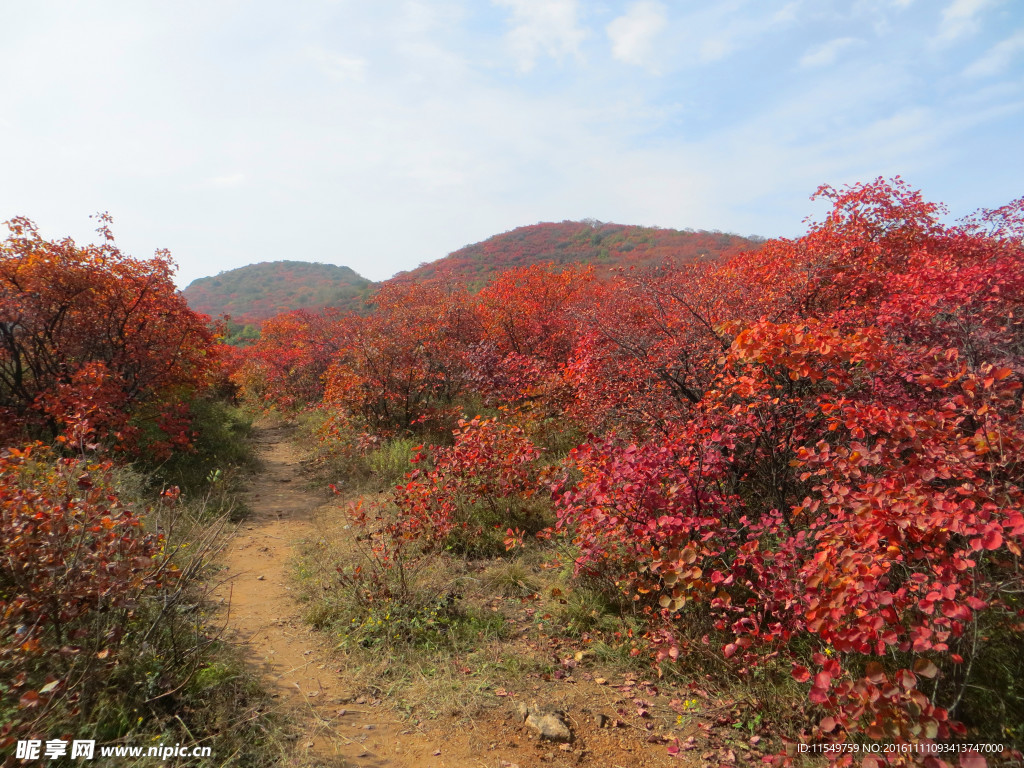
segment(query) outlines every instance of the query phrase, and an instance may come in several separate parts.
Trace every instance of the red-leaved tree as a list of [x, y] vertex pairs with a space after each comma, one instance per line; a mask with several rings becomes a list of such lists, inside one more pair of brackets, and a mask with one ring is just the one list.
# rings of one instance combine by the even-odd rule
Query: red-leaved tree
[[98, 442], [122, 449], [137, 450], [143, 442], [147, 450], [158, 455], [191, 440], [184, 405], [204, 385], [211, 366], [211, 335], [204, 317], [191, 311], [172, 283], [173, 263], [165, 251], [145, 260], [129, 258], [114, 245], [107, 216], [101, 216], [101, 244], [80, 246], [70, 239], [45, 240], [31, 222], [20, 217], [7, 223], [11, 235], [0, 246], [0, 442], [11, 444], [33, 437], [62, 440], [80, 450]]

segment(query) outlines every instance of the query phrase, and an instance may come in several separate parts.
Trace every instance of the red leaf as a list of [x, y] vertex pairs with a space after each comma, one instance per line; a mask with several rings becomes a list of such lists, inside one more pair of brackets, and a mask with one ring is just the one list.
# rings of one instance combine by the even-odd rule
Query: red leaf
[[992, 527], [983, 536], [981, 540], [982, 546], [987, 550], [994, 550], [999, 548], [1003, 542], [1003, 538], [1001, 533], [998, 528]]

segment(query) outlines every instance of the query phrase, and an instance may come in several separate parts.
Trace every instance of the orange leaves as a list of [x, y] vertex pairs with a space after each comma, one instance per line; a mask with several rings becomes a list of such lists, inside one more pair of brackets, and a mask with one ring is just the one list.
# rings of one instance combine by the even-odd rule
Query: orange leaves
[[0, 247], [0, 412], [15, 413], [20, 436], [59, 438], [65, 445], [80, 452], [102, 445], [119, 450], [136, 450], [137, 425], [129, 424], [134, 418], [154, 412], [204, 386], [212, 364], [207, 354], [213, 339], [202, 318], [190, 311], [172, 282], [173, 265], [165, 252], [147, 260], [135, 260], [119, 252], [103, 225], [104, 243], [79, 247], [70, 238], [53, 242], [42, 239], [32, 223], [18, 218], [7, 224], [12, 234]]
[[[452, 544], [466, 548], [473, 537], [479, 537], [490, 529], [505, 529], [504, 547], [522, 546], [524, 533], [538, 531], [538, 520], [529, 510], [538, 484], [540, 451], [527, 437], [521, 428], [501, 423], [497, 419], [476, 417], [469, 420], [460, 419], [454, 432], [455, 444], [451, 447], [435, 447], [431, 449], [432, 469], [409, 476], [409, 481], [395, 489], [393, 498], [401, 513], [404, 525], [428, 546]], [[468, 537], [459, 544], [459, 537]]]
[[836, 385], [849, 386], [853, 366], [863, 365], [866, 371], [875, 371], [883, 364], [882, 343], [877, 330], [866, 327], [844, 336], [836, 329], [817, 322], [802, 324], [775, 324], [762, 321], [750, 326], [739, 334], [733, 342], [732, 357], [739, 362], [755, 362], [768, 367], [778, 367], [786, 371], [789, 379], [793, 381], [808, 379], [813, 383], [827, 380]]
[[251, 403], [263, 407], [275, 407], [284, 411], [307, 407], [320, 401], [324, 396], [326, 374], [355, 320], [327, 312], [316, 314], [303, 310], [278, 315], [264, 323], [258, 341], [250, 347], [232, 352], [235, 368], [231, 378]]
[[17, 697], [18, 708], [33, 709], [46, 705], [50, 697], [63, 693], [63, 683], [51, 676], [36, 690], [24, 690], [26, 675], [13, 672], [33, 666], [32, 660], [48, 656], [50, 669], [60, 668], [59, 658], [81, 652], [84, 637], [102, 638], [103, 648], [95, 656], [101, 659], [116, 655], [122, 623], [145, 591], [174, 580], [176, 572], [161, 555], [159, 538], [141, 531], [138, 520], [111, 491], [111, 465], [60, 459], [38, 448], [0, 452], [0, 573], [4, 586], [0, 594], [0, 658], [15, 680], [14, 688], [0, 692], [0, 699]]
[[366, 318], [351, 316], [338, 328], [334, 341], [337, 351], [326, 374], [325, 402], [360, 420], [373, 431], [411, 430], [420, 426], [445, 426], [456, 412], [453, 406], [454, 398], [466, 389], [468, 378], [464, 357], [466, 347], [476, 336], [476, 322], [468, 308], [468, 297], [464, 291], [444, 292], [437, 288], [395, 283], [383, 285], [375, 298], [378, 310]]

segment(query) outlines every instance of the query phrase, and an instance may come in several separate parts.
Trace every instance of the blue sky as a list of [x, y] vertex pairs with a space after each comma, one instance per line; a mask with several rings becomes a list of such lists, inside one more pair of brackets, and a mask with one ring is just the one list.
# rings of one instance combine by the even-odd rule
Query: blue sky
[[298, 259], [345, 264], [376, 280], [519, 225], [588, 217], [621, 223], [714, 229], [769, 236], [800, 234], [805, 217], [822, 213], [808, 198], [822, 182], [836, 185], [898, 174], [958, 216], [1024, 195], [1024, 4], [1017, 0], [643, 0], [619, 2], [568, 0], [294, 0], [216, 0], [51, 2], [37, 0], [0, 6], [0, 220], [26, 214], [48, 235], [92, 240], [89, 213], [110, 211], [120, 246], [139, 257], [168, 247], [179, 264], [178, 284], [256, 261]]

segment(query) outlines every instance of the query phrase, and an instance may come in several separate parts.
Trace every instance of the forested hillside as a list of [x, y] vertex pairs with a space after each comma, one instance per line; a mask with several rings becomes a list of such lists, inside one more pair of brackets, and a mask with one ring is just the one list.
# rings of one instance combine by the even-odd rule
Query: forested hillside
[[474, 290], [482, 288], [488, 280], [510, 269], [545, 263], [551, 263], [562, 266], [570, 264], [593, 264], [599, 267], [645, 266], [666, 261], [678, 264], [701, 258], [727, 257], [755, 247], [761, 240], [726, 233], [632, 226], [586, 220], [545, 223], [521, 227], [458, 250], [444, 258], [422, 265], [416, 269], [396, 275], [395, 279], [415, 281], [421, 283], [437, 281], [462, 283]]
[[283, 311], [331, 307], [357, 311], [361, 309], [371, 283], [348, 267], [299, 261], [274, 261], [250, 265], [193, 281], [182, 292], [190, 307], [196, 311], [215, 317], [229, 315], [233, 324], [241, 326], [249, 324], [257, 326], [263, 321]]
[[[393, 280], [460, 284], [477, 291], [489, 280], [509, 269], [537, 264], [593, 264], [601, 268], [642, 266], [666, 262], [680, 264], [698, 259], [727, 257], [756, 246], [761, 241], [724, 233], [627, 226], [590, 221], [568, 222], [529, 225], [493, 237], [396, 276]], [[331, 309], [366, 312], [365, 301], [376, 286], [347, 267], [295, 261], [258, 263], [194, 281], [182, 292], [192, 309], [216, 317], [230, 315], [229, 331], [232, 341], [250, 342], [255, 339], [261, 322], [284, 311]]]

